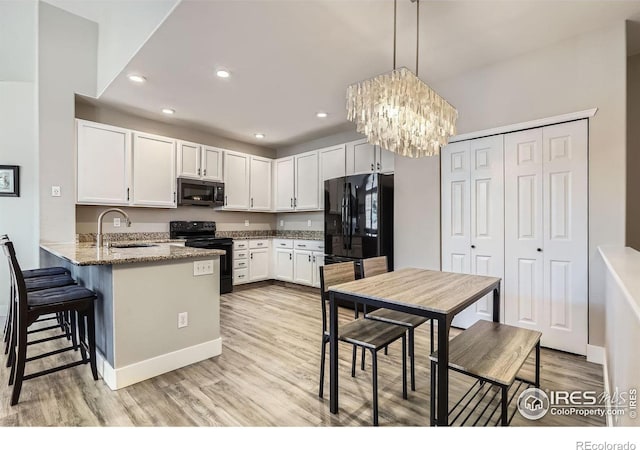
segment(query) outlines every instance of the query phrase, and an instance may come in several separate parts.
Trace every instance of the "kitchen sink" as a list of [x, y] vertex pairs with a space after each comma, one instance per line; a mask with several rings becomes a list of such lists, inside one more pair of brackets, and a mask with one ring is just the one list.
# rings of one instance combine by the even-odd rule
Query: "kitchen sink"
[[157, 244], [145, 243], [113, 243], [109, 246], [112, 248], [121, 248], [119, 249], [125, 248], [123, 249], [130, 248], [140, 248], [153, 247], [157, 246]]

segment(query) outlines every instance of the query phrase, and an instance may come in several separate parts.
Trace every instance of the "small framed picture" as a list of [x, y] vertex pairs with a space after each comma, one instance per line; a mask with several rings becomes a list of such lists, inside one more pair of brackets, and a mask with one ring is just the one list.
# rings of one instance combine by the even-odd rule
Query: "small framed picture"
[[19, 166], [0, 165], [0, 196], [11, 197], [19, 197]]

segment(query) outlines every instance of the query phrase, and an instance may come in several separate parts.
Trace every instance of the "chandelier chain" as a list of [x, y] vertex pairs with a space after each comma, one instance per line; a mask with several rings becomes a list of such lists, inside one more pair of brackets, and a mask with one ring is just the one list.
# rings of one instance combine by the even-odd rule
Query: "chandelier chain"
[[396, 30], [397, 24], [396, 26], [397, 6], [397, 0], [394, 0], [394, 13], [393, 17], [394, 22], [393, 33], [393, 70], [397, 69], [396, 68]]
[[416, 0], [416, 54], [416, 69], [415, 71], [416, 77], [418, 76], [419, 64], [418, 65], [419, 57], [419, 8], [420, 0]]

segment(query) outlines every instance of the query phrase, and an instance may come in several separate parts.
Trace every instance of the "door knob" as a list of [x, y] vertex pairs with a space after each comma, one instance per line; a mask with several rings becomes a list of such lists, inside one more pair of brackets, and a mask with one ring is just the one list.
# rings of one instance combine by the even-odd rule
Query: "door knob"
[[542, 248], [537, 248], [537, 252], [542, 252]]
[[471, 245], [471, 248], [474, 249], [477, 247], [475, 245]]

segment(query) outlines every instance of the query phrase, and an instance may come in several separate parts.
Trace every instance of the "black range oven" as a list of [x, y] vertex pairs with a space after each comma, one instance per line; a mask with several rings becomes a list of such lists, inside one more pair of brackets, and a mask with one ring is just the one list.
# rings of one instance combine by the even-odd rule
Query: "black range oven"
[[219, 238], [215, 236], [216, 232], [216, 223], [211, 221], [170, 221], [170, 239], [185, 239], [185, 246], [194, 248], [217, 249], [224, 250], [226, 253], [220, 256], [220, 294], [232, 292], [233, 286], [233, 242], [232, 238]]

